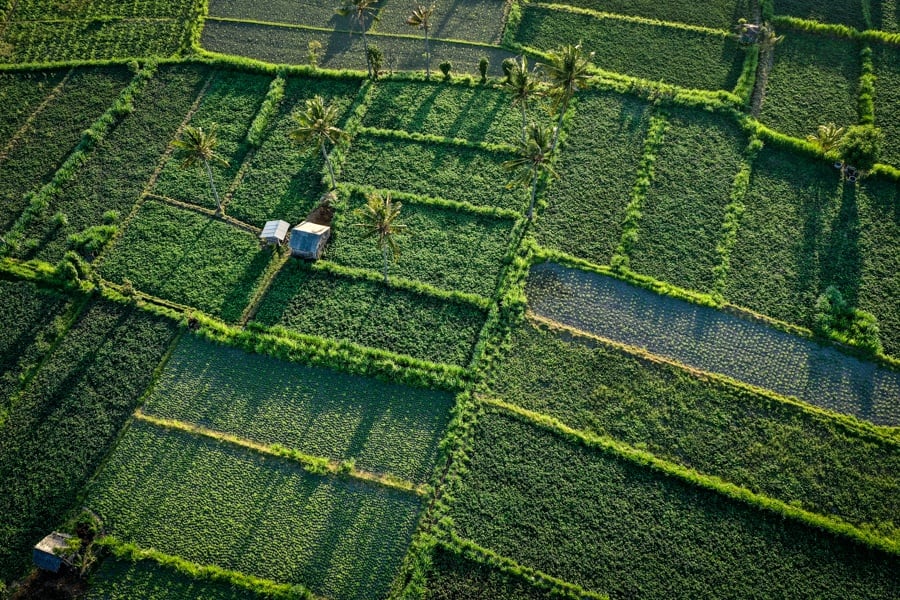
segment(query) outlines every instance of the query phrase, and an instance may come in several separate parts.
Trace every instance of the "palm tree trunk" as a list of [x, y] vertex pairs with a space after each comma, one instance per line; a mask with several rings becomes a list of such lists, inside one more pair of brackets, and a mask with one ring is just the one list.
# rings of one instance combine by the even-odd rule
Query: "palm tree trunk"
[[526, 144], [527, 132], [527, 121], [526, 106], [526, 102], [523, 97], [521, 100], [522, 124], [522, 142], [523, 148]]
[[428, 29], [427, 26], [424, 30], [425, 36], [425, 44], [426, 66], [426, 80], [430, 80], [430, 57], [431, 59], [430, 50], [429, 40], [428, 33]]
[[389, 283], [388, 276], [389, 265], [388, 256], [388, 248], [385, 244], [382, 248], [383, 259], [384, 277], [384, 282], [386, 285]]
[[203, 163], [206, 169], [209, 179], [210, 184], [217, 206], [218, 212], [221, 214], [225, 214], [221, 204], [215, 185], [213, 175], [211, 169], [207, 160], [204, 160]]
[[556, 147], [561, 130], [563, 120], [567, 110], [569, 101], [571, 96], [567, 91], [564, 99], [563, 104], [561, 108], [559, 119], [554, 131], [553, 140], [550, 149], [550, 153], [552, 154]]
[[533, 169], [531, 197], [529, 206], [527, 214], [527, 219], [531, 222], [533, 215], [533, 211], [536, 199], [536, 192], [538, 177], [538, 173], [537, 169]]
[[325, 145], [324, 142], [321, 146], [322, 153], [328, 169], [331, 180], [331, 189], [336, 189], [336, 181], [334, 171], [329, 157], [325, 149]]

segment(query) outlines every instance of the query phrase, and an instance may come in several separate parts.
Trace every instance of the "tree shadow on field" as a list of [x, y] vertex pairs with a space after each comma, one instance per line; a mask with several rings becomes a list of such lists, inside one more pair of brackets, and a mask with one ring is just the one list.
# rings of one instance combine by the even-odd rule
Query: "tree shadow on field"
[[852, 305], [856, 304], [861, 281], [862, 259], [859, 246], [860, 236], [860, 223], [855, 184], [843, 183], [840, 210], [833, 220], [820, 267], [821, 292], [829, 285], [834, 285], [840, 290], [844, 298]]

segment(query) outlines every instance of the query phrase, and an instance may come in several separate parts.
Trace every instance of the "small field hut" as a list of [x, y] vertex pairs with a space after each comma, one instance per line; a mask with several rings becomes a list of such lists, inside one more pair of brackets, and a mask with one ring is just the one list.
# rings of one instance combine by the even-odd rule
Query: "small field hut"
[[65, 548], [67, 540], [72, 536], [65, 534], [56, 532], [52, 532], [40, 541], [33, 549], [33, 562], [40, 569], [54, 573], [58, 573], [63, 564], [68, 564], [66, 557], [56, 553]]
[[307, 221], [304, 221], [291, 230], [290, 244], [291, 252], [293, 256], [311, 260], [316, 260], [320, 258], [325, 245], [329, 238], [331, 233], [331, 227]]
[[266, 223], [260, 235], [260, 240], [267, 245], [281, 245], [286, 238], [290, 227], [288, 222], [281, 220], [273, 220]]

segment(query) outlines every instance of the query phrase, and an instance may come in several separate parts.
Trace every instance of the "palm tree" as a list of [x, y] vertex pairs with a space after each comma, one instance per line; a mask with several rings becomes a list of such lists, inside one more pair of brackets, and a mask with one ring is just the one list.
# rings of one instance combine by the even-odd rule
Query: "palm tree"
[[214, 151], [218, 145], [216, 134], [216, 124], [212, 123], [207, 132], [201, 127], [186, 126], [181, 137], [173, 142], [174, 147], [182, 159], [181, 168], [188, 168], [200, 163], [205, 168], [216, 203], [219, 214], [224, 214], [224, 210], [217, 192], [210, 164], [211, 160], [225, 167], [229, 166], [228, 161]]
[[531, 186], [531, 195], [527, 218], [531, 221], [536, 198], [537, 185], [540, 175], [545, 174], [554, 178], [558, 176], [550, 164], [550, 155], [553, 151], [551, 138], [552, 134], [550, 129], [533, 122], [528, 125], [526, 142], [521, 145], [518, 157], [504, 162], [502, 166], [506, 171], [515, 171], [517, 175], [508, 183], [507, 188]]
[[819, 125], [815, 134], [811, 134], [807, 136], [806, 140], [818, 146], [824, 152], [828, 152], [838, 146], [845, 132], [845, 128], [837, 126], [835, 123], [831, 122], [825, 125]]
[[362, 220], [355, 224], [366, 229], [363, 238], [374, 237], [378, 248], [382, 253], [384, 264], [384, 281], [388, 284], [389, 254], [392, 261], [396, 261], [400, 253], [395, 237], [406, 232], [407, 226], [397, 223], [402, 207], [402, 202], [393, 203], [389, 191], [382, 196], [377, 191], [367, 195], [367, 204], [356, 211], [357, 216]]
[[337, 108], [333, 103], [326, 106], [324, 100], [319, 94], [314, 97], [306, 100], [304, 110], [293, 114], [293, 118], [298, 125], [287, 134], [292, 140], [301, 144], [316, 145], [322, 154], [329, 172], [331, 181], [331, 190], [336, 187], [334, 170], [326, 147], [329, 143], [332, 147], [347, 136], [346, 132], [336, 126], [339, 114]]
[[530, 98], [536, 94], [538, 90], [538, 81], [535, 76], [535, 72], [528, 70], [527, 58], [523, 55], [514, 63], [502, 85], [503, 89], [512, 95], [513, 99], [513, 105], [519, 105], [521, 109], [522, 119], [522, 144], [526, 144], [527, 126], [527, 104]]
[[378, 20], [377, 13], [378, 9], [376, 6], [379, 0], [343, 0], [342, 6], [335, 11], [340, 16], [349, 16], [358, 26], [362, 35], [366, 57], [368, 76], [372, 77], [372, 70], [368, 52], [368, 46], [366, 32], [369, 23]]
[[429, 39], [428, 35], [431, 23], [431, 18], [435, 11], [435, 5], [426, 6], [423, 4], [417, 4], [413, 9], [406, 21], [407, 25], [415, 27], [424, 31], [426, 66], [426, 79], [430, 79], [430, 61], [431, 57], [430, 52]]
[[589, 78], [589, 63], [594, 53], [584, 54], [580, 43], [576, 45], [567, 45], [559, 50], [550, 52], [550, 62], [539, 65], [547, 75], [551, 86], [550, 94], [554, 101], [554, 109], [559, 110], [559, 120], [553, 134], [553, 139], [550, 150], [555, 150], [559, 135], [564, 115], [568, 108], [568, 104], [575, 93], [581, 89]]

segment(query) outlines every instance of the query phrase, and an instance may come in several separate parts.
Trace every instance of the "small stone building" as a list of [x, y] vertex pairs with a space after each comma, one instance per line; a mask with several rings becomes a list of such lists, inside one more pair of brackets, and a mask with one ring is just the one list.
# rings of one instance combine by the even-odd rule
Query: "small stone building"
[[266, 223], [259, 237], [263, 243], [271, 245], [281, 245], [286, 238], [290, 227], [288, 222], [281, 220], [273, 220]]
[[316, 260], [320, 258], [331, 233], [331, 228], [327, 226], [308, 221], [304, 221], [291, 230], [290, 243], [291, 252], [293, 256], [311, 260]]
[[40, 569], [54, 573], [58, 573], [63, 564], [68, 564], [67, 557], [56, 554], [64, 548], [65, 548], [67, 540], [72, 536], [65, 534], [56, 532], [52, 532], [40, 541], [33, 549], [33, 562]]

